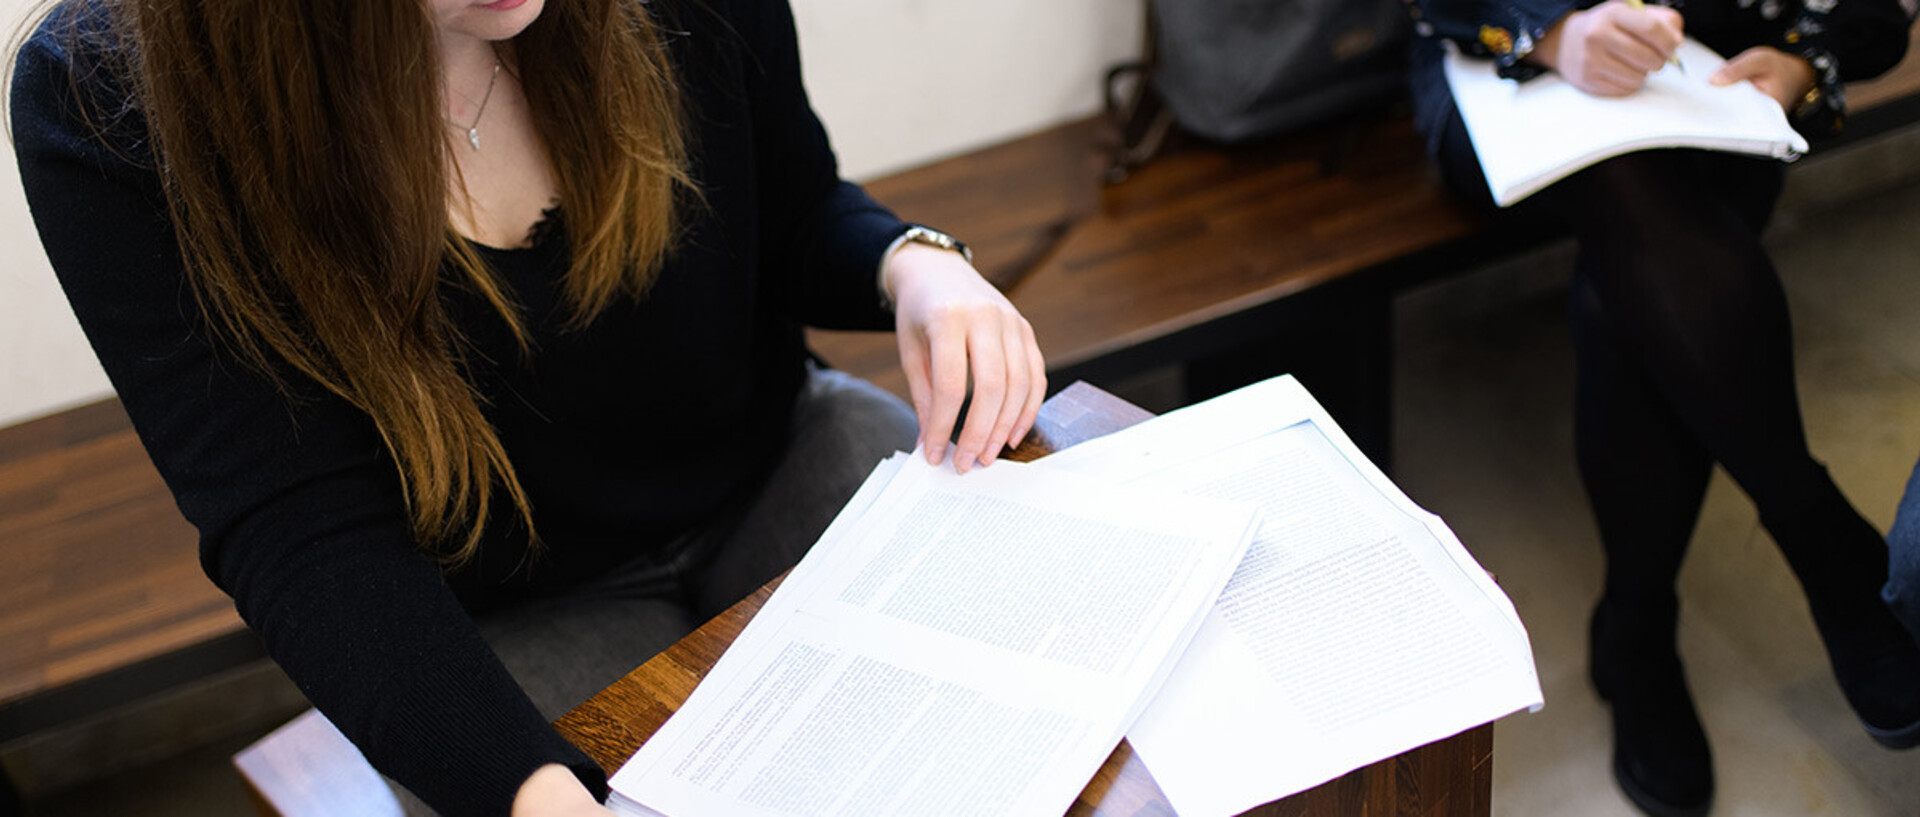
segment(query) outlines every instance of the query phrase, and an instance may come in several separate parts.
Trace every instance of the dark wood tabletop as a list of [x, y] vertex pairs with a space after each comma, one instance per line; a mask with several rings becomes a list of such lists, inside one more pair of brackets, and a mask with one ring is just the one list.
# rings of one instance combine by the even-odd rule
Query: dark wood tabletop
[[[1482, 816], [1490, 813], [1492, 726], [1487, 724], [1355, 771], [1316, 788], [1255, 809], [1249, 815], [1415, 815]], [[776, 579], [555, 722], [558, 730], [612, 774], [672, 715], [780, 584]], [[1088, 384], [1076, 383], [1046, 401], [1033, 433], [1008, 458], [1026, 462], [1148, 419], [1150, 414]], [[1069, 810], [1072, 815], [1170, 815], [1174, 813], [1145, 767], [1123, 740]]]

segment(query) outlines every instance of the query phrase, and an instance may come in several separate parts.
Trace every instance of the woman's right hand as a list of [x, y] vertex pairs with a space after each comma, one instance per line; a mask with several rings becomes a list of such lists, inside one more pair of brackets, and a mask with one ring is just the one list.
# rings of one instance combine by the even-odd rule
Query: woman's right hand
[[960, 253], [908, 242], [884, 260], [883, 285], [895, 302], [896, 330], [900, 353], [921, 435], [918, 443], [932, 464], [938, 464], [946, 454], [948, 439], [971, 383], [971, 402], [966, 420], [952, 451], [954, 468], [961, 473], [993, 463], [1004, 447], [1018, 445], [1033, 424], [1046, 391], [1045, 365], [1030, 325], [1002, 293], [980, 275]]
[[1683, 21], [1677, 10], [1658, 6], [1637, 7], [1623, 0], [1611, 0], [1592, 8], [1567, 14], [1548, 31], [1528, 58], [1557, 72], [1578, 89], [1595, 96], [1616, 97], [1630, 95], [1644, 85], [1647, 75], [1658, 70], [1670, 59], [1683, 40]]
[[559, 764], [548, 764], [535, 771], [520, 787], [511, 808], [511, 817], [614, 817], [614, 813], [596, 801], [593, 796], [569, 769]]

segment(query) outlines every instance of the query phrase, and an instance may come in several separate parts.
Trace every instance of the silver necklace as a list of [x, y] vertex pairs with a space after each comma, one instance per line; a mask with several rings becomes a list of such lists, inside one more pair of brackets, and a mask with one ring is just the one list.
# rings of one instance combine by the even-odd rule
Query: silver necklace
[[[480, 147], [480, 136], [478, 126], [495, 87], [501, 68], [501, 64], [497, 59], [492, 70], [487, 88], [477, 108], [472, 124], [465, 128], [465, 133], [468, 141], [474, 151], [478, 151]], [[450, 123], [457, 127], [459, 123]]]

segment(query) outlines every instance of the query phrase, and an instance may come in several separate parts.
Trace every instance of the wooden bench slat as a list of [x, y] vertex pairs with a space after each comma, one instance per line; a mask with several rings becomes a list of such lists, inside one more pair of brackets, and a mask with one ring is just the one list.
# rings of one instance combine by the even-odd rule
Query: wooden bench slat
[[201, 645], [244, 629], [228, 598], [207, 579], [199, 567], [196, 531], [185, 522], [147, 457], [117, 400], [108, 399], [0, 430], [0, 545], [4, 545], [8, 569], [0, 572], [0, 710], [39, 694]]

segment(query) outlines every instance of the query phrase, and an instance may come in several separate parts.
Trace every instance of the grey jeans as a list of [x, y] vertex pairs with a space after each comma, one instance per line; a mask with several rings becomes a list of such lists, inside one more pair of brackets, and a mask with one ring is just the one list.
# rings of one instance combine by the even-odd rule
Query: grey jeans
[[[644, 560], [566, 595], [496, 612], [478, 622], [489, 643], [544, 716], [555, 719], [799, 561], [878, 462], [895, 451], [912, 449], [917, 425], [911, 409], [898, 398], [855, 377], [834, 370], [813, 369], [797, 403], [788, 446], [762, 487], [736, 509], [674, 544], [675, 557], [665, 565]], [[408, 816], [435, 813], [397, 785], [395, 790]]]

